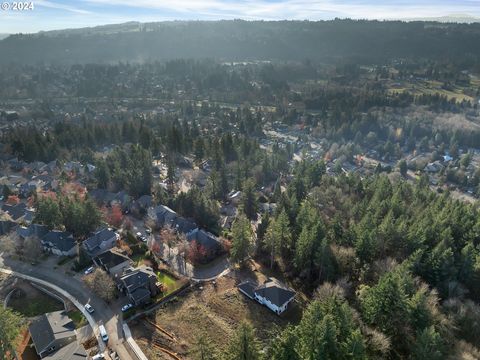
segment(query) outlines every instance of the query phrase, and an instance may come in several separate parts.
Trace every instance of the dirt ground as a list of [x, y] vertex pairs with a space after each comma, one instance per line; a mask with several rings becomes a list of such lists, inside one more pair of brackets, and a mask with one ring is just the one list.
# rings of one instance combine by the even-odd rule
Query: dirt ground
[[[265, 307], [250, 299], [238, 291], [236, 286], [241, 280], [252, 279], [260, 282], [266, 278], [257, 272], [247, 271], [237, 271], [217, 280], [216, 284], [210, 283], [198, 286], [188, 293], [180, 296], [174, 301], [167, 304], [146, 320], [145, 319], [130, 323], [133, 335], [149, 359], [175, 359], [160, 350], [159, 346], [175, 354], [181, 359], [189, 359], [188, 353], [200, 334], [206, 334], [219, 349], [224, 349], [239, 323], [245, 320], [252, 323], [260, 340], [271, 338], [272, 332], [280, 330], [290, 323], [297, 323], [301, 316], [301, 306], [294, 302], [289, 310], [279, 317]], [[147, 320], [155, 321], [156, 325], [161, 327], [164, 332], [147, 323]]]

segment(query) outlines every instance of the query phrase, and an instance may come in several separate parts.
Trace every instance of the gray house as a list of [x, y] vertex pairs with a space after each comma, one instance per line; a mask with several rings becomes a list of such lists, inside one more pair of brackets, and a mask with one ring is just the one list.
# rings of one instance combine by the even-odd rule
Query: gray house
[[56, 311], [38, 316], [30, 324], [29, 329], [36, 351], [40, 358], [44, 358], [64, 347], [72, 343], [76, 342], [76, 338], [75, 327], [71, 319], [66, 315], [65, 311]]
[[149, 267], [140, 267], [126, 272], [120, 279], [120, 287], [134, 305], [142, 305], [150, 302], [152, 297], [156, 296], [159, 292], [156, 275]]
[[84, 347], [76, 341], [69, 344], [61, 348], [57, 351], [43, 358], [43, 360], [85, 360], [89, 359]]
[[131, 267], [133, 263], [131, 259], [127, 256], [112, 250], [108, 250], [104, 252], [93, 258], [94, 263], [99, 267], [103, 269], [113, 277], [117, 278], [121, 277], [124, 272]]
[[55, 230], [54, 230], [47, 233], [41, 240], [44, 250], [53, 254], [60, 256], [73, 256], [77, 254], [78, 246], [71, 233]]
[[119, 238], [119, 234], [109, 228], [104, 228], [97, 231], [91, 236], [83, 242], [83, 246], [89, 255], [90, 254], [92, 256], [112, 248], [116, 245], [116, 243]]

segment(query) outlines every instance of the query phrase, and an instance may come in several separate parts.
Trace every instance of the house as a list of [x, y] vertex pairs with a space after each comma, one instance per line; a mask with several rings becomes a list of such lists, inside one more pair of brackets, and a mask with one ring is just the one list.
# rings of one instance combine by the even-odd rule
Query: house
[[3, 220], [1, 221], [0, 222], [0, 236], [2, 236], [7, 234], [14, 230], [18, 224], [12, 221], [7, 220]]
[[114, 200], [115, 196], [115, 194], [105, 189], [95, 189], [90, 191], [89, 192], [89, 196], [94, 199], [98, 206], [106, 205], [110, 205], [110, 203]]
[[56, 352], [60, 349], [72, 343], [76, 342], [75, 326], [71, 319], [66, 315], [65, 311], [57, 311], [55, 312], [47, 313], [39, 316], [34, 319], [29, 326], [29, 329], [35, 349], [40, 358], [44, 358]]
[[37, 191], [37, 186], [36, 182], [31, 182], [25, 183], [20, 186], [19, 191], [19, 196], [23, 198], [27, 198], [33, 194]]
[[251, 299], [253, 299], [264, 305], [277, 314], [283, 313], [287, 308], [289, 303], [292, 302], [295, 296], [295, 292], [284, 285], [274, 278], [269, 278], [260, 286], [252, 282], [248, 281], [242, 283], [238, 285], [238, 289], [244, 294]]
[[217, 237], [210, 233], [201, 229], [197, 228], [192, 231], [188, 233], [186, 237], [188, 242], [196, 241], [197, 246], [202, 246], [205, 250], [205, 256], [204, 260], [207, 261], [211, 260], [223, 252], [223, 248], [220, 242]]
[[13, 220], [17, 222], [24, 220], [29, 223], [33, 218], [33, 211], [28, 209], [27, 210], [27, 205], [24, 203], [19, 203], [15, 205], [5, 204], [2, 206], [2, 210], [8, 214], [9, 214], [12, 219]]
[[444, 169], [444, 165], [441, 164], [440, 161], [437, 160], [437, 161], [430, 163], [425, 166], [424, 171], [425, 171], [429, 173], [437, 173], [443, 170]]
[[45, 360], [85, 360], [89, 359], [84, 347], [76, 341], [61, 348], [55, 352], [43, 358]]
[[116, 244], [119, 238], [119, 234], [109, 228], [103, 228], [95, 232], [92, 236], [91, 236], [83, 242], [83, 246], [87, 252], [92, 256], [109, 249], [113, 248]]
[[128, 270], [120, 279], [120, 288], [127, 296], [134, 305], [142, 305], [150, 302], [152, 297], [156, 296], [159, 292], [156, 274], [148, 267], [142, 267], [134, 269]]
[[153, 200], [153, 199], [151, 195], [143, 195], [140, 197], [131, 204], [130, 209], [132, 212], [136, 212], [140, 214], [145, 213], [146, 213], [148, 209], [152, 206]]
[[41, 237], [41, 242], [45, 251], [50, 252], [56, 255], [61, 256], [75, 256], [77, 253], [77, 244], [73, 237], [71, 233], [55, 230], [48, 232], [42, 239]]
[[44, 237], [49, 231], [47, 226], [39, 224], [31, 224], [27, 227], [21, 226], [16, 229], [16, 231], [17, 235], [23, 239], [34, 236], [40, 239]]
[[93, 258], [94, 263], [99, 267], [103, 269], [113, 277], [116, 278], [120, 278], [124, 272], [132, 266], [133, 262], [129, 257], [122, 254], [116, 251], [112, 250], [108, 250], [104, 252]]
[[148, 216], [155, 222], [157, 226], [161, 227], [168, 226], [180, 233], [187, 234], [196, 228], [197, 228], [196, 224], [180, 216], [174, 211], [168, 207], [163, 205], [160, 205], [154, 208], [150, 208], [148, 212]]
[[132, 199], [130, 195], [125, 191], [121, 191], [116, 194], [115, 194], [114, 198], [111, 202], [111, 205], [119, 205], [122, 209], [123, 210], [127, 210], [129, 207], [131, 203]]
[[82, 173], [84, 169], [84, 167], [80, 162], [74, 161], [69, 161], [64, 164], [63, 169], [67, 172], [71, 172]]

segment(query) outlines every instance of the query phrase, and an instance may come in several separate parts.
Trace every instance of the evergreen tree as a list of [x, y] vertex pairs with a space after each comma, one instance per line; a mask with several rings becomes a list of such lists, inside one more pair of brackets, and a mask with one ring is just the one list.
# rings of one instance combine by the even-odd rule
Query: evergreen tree
[[258, 341], [255, 335], [253, 327], [249, 323], [242, 322], [239, 327], [235, 333], [233, 338], [230, 343], [229, 348], [226, 355], [226, 360], [257, 360], [261, 359]]
[[232, 240], [231, 257], [234, 262], [238, 263], [243, 264], [244, 262], [250, 254], [252, 249], [252, 232], [250, 223], [248, 219], [244, 216], [240, 215], [240, 216], [236, 218], [232, 226]]

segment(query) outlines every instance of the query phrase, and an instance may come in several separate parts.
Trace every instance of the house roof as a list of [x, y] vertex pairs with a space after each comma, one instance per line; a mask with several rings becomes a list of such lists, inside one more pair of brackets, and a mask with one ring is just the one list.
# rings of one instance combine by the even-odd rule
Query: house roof
[[33, 342], [38, 353], [43, 351], [56, 339], [68, 338], [72, 336], [76, 336], [74, 331], [75, 327], [71, 319], [66, 315], [65, 311], [57, 311], [55, 312], [47, 313], [34, 318], [29, 327], [29, 329]]
[[156, 221], [162, 226], [170, 226], [174, 229], [180, 232], [184, 233], [188, 233], [193, 230], [197, 227], [195, 223], [184, 218], [180, 216], [174, 211], [168, 207], [163, 205], [159, 205], [150, 211], [152, 217], [156, 218]]
[[13, 220], [17, 220], [26, 214], [27, 210], [27, 207], [25, 203], [20, 203], [15, 205], [5, 204], [2, 206], [2, 210], [8, 213]]
[[147, 268], [139, 268], [127, 273], [120, 278], [129, 293], [131, 294], [137, 289], [141, 287], [146, 287], [150, 283], [150, 279], [153, 277], [156, 279], [155, 273]]
[[288, 302], [291, 298], [295, 296], [295, 292], [293, 290], [289, 289], [278, 281], [278, 280], [271, 278], [263, 284], [259, 286], [255, 289], [255, 294], [264, 298], [268, 300], [273, 304], [279, 307]]
[[14, 229], [17, 225], [17, 223], [10, 221], [6, 220], [4, 221], [0, 221], [0, 236], [5, 235], [10, 232], [14, 230]]
[[23, 238], [26, 238], [31, 236], [35, 236], [41, 238], [47, 234], [48, 232], [48, 227], [44, 225], [38, 224], [32, 224], [27, 227], [18, 227], [17, 230], [17, 234]]
[[101, 243], [110, 239], [113, 237], [116, 237], [116, 233], [112, 230], [107, 228], [102, 228], [104, 229], [99, 230], [96, 232], [90, 237], [84, 241], [85, 246], [91, 251], [92, 250], [98, 247]]
[[212, 234], [201, 229], [196, 228], [187, 235], [187, 240], [190, 242], [194, 240], [200, 245], [204, 246], [206, 249], [211, 250], [215, 250], [220, 248], [221, 247], [220, 243], [216, 237]]
[[143, 287], [140, 287], [129, 293], [133, 301], [137, 303], [142, 301], [143, 299], [151, 297], [150, 296], [150, 291]]
[[131, 261], [130, 258], [124, 255], [117, 252], [110, 250], [108, 250], [104, 252], [95, 257], [95, 262], [99, 264], [100, 264], [108, 269], [112, 268], [120, 264], [128, 261], [129, 262]]
[[54, 230], [49, 232], [42, 238], [42, 242], [51, 244], [52, 247], [57, 249], [63, 252], [67, 252], [77, 245], [71, 233], [60, 231]]
[[59, 350], [52, 354], [43, 358], [43, 360], [87, 360], [88, 356], [84, 347], [80, 344], [75, 341], [71, 343], [59, 349]]
[[254, 298], [255, 289], [257, 285], [249, 281], [247, 281], [238, 285], [239, 290], [252, 299]]

